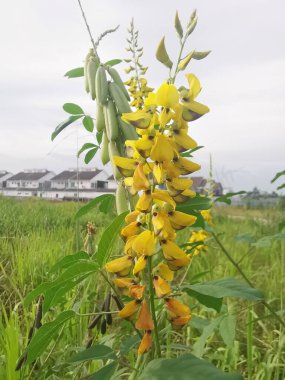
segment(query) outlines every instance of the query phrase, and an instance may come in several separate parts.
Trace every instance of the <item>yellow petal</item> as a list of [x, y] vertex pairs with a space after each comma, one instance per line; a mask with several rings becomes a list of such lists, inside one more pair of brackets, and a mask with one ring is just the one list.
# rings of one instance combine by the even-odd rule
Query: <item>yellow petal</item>
[[163, 135], [160, 134], [156, 136], [154, 145], [153, 146], [150, 153], [150, 158], [154, 161], [161, 162], [166, 161], [170, 161], [172, 160], [174, 155], [174, 151], [167, 137]]
[[170, 269], [175, 271], [181, 268], [189, 265], [191, 261], [191, 255], [186, 255], [182, 257], [181, 258], [172, 260], [168, 262], [169, 264]]
[[140, 223], [136, 222], [133, 222], [128, 225], [121, 230], [121, 236], [126, 239], [138, 233], [140, 227]]
[[118, 288], [123, 288], [127, 287], [127, 288], [133, 285], [134, 285], [134, 280], [131, 278], [117, 278], [113, 280], [113, 281]]
[[187, 189], [192, 186], [193, 182], [190, 178], [173, 178], [173, 179], [168, 181], [171, 186], [172, 187], [177, 190], [179, 190], [183, 191]]
[[138, 350], [138, 354], [141, 355], [147, 352], [148, 352], [151, 347], [152, 343], [151, 330], [147, 330], [149, 331], [146, 331], [143, 337], [139, 347]]
[[164, 256], [166, 259], [167, 260], [171, 260], [184, 258], [186, 255], [186, 253], [173, 242], [169, 240], [165, 240], [161, 241], [161, 246]]
[[153, 330], [154, 326], [151, 314], [150, 313], [148, 305], [146, 301], [147, 300], [143, 300], [142, 304], [135, 327], [140, 330]]
[[132, 315], [136, 313], [141, 303], [141, 301], [139, 300], [133, 300], [126, 304], [123, 309], [119, 311], [118, 316], [122, 318], [127, 319], [131, 317]]
[[201, 166], [183, 157], [179, 157], [178, 159], [174, 160], [174, 164], [181, 170], [181, 174], [184, 175], [190, 174], [196, 171], [200, 170]]
[[165, 177], [166, 173], [164, 169], [163, 168], [163, 164], [161, 163], [155, 163], [153, 169], [153, 175], [154, 175], [157, 182], [159, 184], [163, 183], [165, 181]]
[[134, 284], [129, 287], [129, 296], [133, 298], [140, 299], [142, 298], [144, 293], [145, 287], [145, 285], [142, 285]]
[[152, 92], [150, 92], [144, 102], [145, 106], [155, 106], [156, 104], [156, 94]]
[[159, 121], [160, 127], [163, 128], [167, 125], [169, 121], [173, 118], [174, 114], [169, 108], [164, 108], [159, 115], [158, 119]]
[[162, 262], [158, 264], [157, 268], [161, 277], [167, 281], [172, 281], [174, 277], [174, 274], [172, 270], [170, 270], [168, 265]]
[[176, 316], [187, 316], [191, 315], [191, 313], [190, 308], [177, 300], [173, 298], [166, 298], [165, 300], [165, 304], [167, 309], [170, 313], [171, 315]]
[[173, 211], [168, 214], [170, 221], [174, 228], [175, 228], [174, 225], [180, 226], [183, 227], [189, 226], [195, 223], [196, 219], [197, 219], [195, 216], [191, 215], [181, 212], [177, 211]]
[[122, 114], [122, 120], [125, 122], [130, 124], [136, 128], [140, 128], [145, 129], [149, 127], [152, 117], [152, 115], [146, 112], [142, 111], [135, 111], [137, 112], [130, 113], [126, 113]]
[[203, 115], [209, 112], [210, 111], [208, 107], [207, 106], [195, 101], [191, 101], [187, 102], [183, 102], [183, 104], [187, 109], [196, 113], [199, 115]]
[[188, 135], [186, 130], [182, 129], [178, 130], [175, 130], [174, 137], [175, 143], [180, 147], [179, 149], [181, 152], [182, 148], [185, 150], [193, 149], [197, 147], [197, 144], [195, 140], [194, 140]]
[[138, 275], [140, 271], [141, 271], [146, 267], [147, 261], [147, 256], [140, 256], [136, 262], [133, 270], [133, 275]]
[[132, 222], [135, 222], [140, 213], [139, 211], [133, 211], [129, 213], [125, 218], [126, 225], [127, 224], [128, 224]]
[[105, 265], [105, 267], [108, 272], [115, 273], [119, 273], [127, 269], [129, 270], [132, 264], [132, 257], [130, 256], [126, 256], [126, 255], [119, 258], [113, 260], [109, 262]]
[[172, 198], [166, 190], [162, 190], [156, 189], [155, 190], [152, 194], [153, 199], [158, 200], [164, 201], [165, 202], [172, 206], [174, 209], [176, 205]]
[[151, 210], [152, 200], [151, 192], [148, 190], [144, 192], [143, 192], [135, 206], [136, 210], [145, 213], [149, 212]]
[[156, 294], [158, 298], [161, 298], [171, 293], [171, 289], [169, 285], [164, 279], [159, 276], [154, 276], [154, 278], [153, 282]]
[[191, 315], [187, 315], [185, 316], [181, 316], [175, 317], [171, 319], [171, 324], [174, 326], [184, 326], [188, 323], [191, 318]]
[[162, 106], [166, 108], [172, 108], [175, 104], [179, 103], [179, 94], [177, 89], [175, 85], [171, 84], [163, 83], [159, 88], [156, 93], [156, 104], [160, 106]]
[[134, 172], [133, 179], [133, 186], [136, 191], [143, 190], [148, 190], [150, 186], [149, 180], [147, 178], [144, 172], [144, 166], [141, 162], [140, 164], [138, 164]]
[[134, 236], [130, 236], [127, 240], [124, 247], [124, 253], [127, 255], [134, 257], [136, 256], [136, 253], [133, 251], [132, 246], [134, 241], [137, 237], [139, 235], [132, 235]]
[[185, 75], [188, 81], [189, 85], [189, 96], [192, 100], [196, 98], [200, 92], [201, 91], [201, 87], [199, 79], [198, 79], [194, 74], [190, 73]]
[[156, 240], [153, 232], [149, 230], [145, 230], [137, 236], [133, 243], [132, 247], [135, 252], [139, 255], [150, 256], [154, 254], [155, 250]]

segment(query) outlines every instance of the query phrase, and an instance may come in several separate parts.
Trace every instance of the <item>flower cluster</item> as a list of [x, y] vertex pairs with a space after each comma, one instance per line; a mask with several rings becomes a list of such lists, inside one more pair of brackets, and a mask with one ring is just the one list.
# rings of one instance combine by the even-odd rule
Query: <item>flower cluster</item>
[[149, 87], [148, 88], [147, 81], [145, 78], [138, 78], [134, 76], [124, 83], [129, 87], [128, 90], [132, 98], [132, 102], [129, 104], [132, 106], [138, 109], [144, 108], [143, 107], [145, 98], [147, 97], [149, 93], [153, 91], [153, 88]]
[[188, 134], [188, 121], [194, 120], [208, 112], [209, 108], [195, 100], [201, 89], [200, 83], [194, 74], [187, 74], [189, 89], [184, 87], [179, 89], [173, 84], [165, 83], [160, 86], [156, 93], [150, 91], [144, 102], [143, 108], [131, 113], [123, 114], [122, 119], [135, 127], [140, 137], [138, 140], [127, 140], [125, 144], [128, 157], [113, 156], [112, 160], [124, 178], [124, 184], [132, 195], [139, 194], [139, 198], [133, 210], [126, 217], [126, 225], [121, 231], [121, 236], [125, 243], [123, 256], [111, 261], [106, 264], [106, 269], [117, 276], [114, 280], [115, 285], [132, 299], [119, 313], [120, 318], [133, 319], [137, 316], [135, 324], [136, 328], [145, 331], [139, 349], [141, 355], [151, 347], [151, 333], [156, 323], [155, 317], [154, 303], [149, 303], [155, 291], [156, 298], [163, 300], [168, 318], [174, 328], [180, 328], [187, 324], [191, 317], [190, 308], [179, 301], [174, 296], [170, 284], [174, 277], [174, 272], [188, 265], [192, 256], [176, 244], [177, 231], [194, 224], [196, 220], [196, 216], [177, 211], [175, 205], [195, 196], [195, 192], [191, 190], [192, 180], [186, 176], [200, 169], [199, 165], [182, 156], [181, 153], [195, 148], [197, 144]]

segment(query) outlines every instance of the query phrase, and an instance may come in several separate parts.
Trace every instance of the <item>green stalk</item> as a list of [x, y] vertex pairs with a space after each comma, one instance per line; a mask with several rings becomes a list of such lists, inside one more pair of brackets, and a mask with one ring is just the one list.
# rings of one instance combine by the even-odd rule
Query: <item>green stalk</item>
[[148, 266], [149, 286], [149, 292], [150, 302], [152, 317], [154, 324], [154, 334], [156, 350], [157, 355], [160, 359], [161, 355], [161, 351], [159, 339], [157, 321], [155, 312], [154, 295], [153, 283], [152, 272], [152, 257], [150, 257], [152, 256], [148, 257]]
[[253, 321], [252, 310], [251, 306], [248, 310], [247, 317], [247, 366], [248, 376], [248, 380], [252, 380], [253, 360]]

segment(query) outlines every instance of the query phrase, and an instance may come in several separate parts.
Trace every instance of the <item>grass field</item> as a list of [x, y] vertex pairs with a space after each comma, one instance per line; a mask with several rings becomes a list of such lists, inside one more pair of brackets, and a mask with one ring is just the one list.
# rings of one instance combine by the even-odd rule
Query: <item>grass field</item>
[[[96, 361], [75, 367], [67, 361], [86, 342], [89, 317], [81, 317], [78, 324], [71, 324], [66, 328], [61, 330], [58, 338], [42, 356], [41, 360], [19, 372], [14, 371], [18, 358], [27, 344], [29, 330], [33, 323], [35, 307], [23, 308], [22, 303], [24, 296], [42, 282], [50, 279], [48, 272], [58, 258], [71, 254], [83, 249], [87, 222], [93, 222], [96, 227], [94, 245], [112, 218], [98, 212], [91, 213], [76, 223], [73, 216], [80, 205], [73, 203], [51, 203], [40, 200], [16, 200], [0, 198], [0, 308], [2, 316], [0, 323], [0, 380], [29, 379], [77, 379], [100, 367], [100, 362]], [[232, 323], [236, 323], [236, 335], [229, 340], [228, 346], [210, 321], [217, 317], [216, 312], [197, 305], [189, 299], [193, 312], [191, 325], [180, 332], [168, 332], [165, 350], [168, 357], [178, 353], [192, 352], [193, 348], [204, 358], [210, 360], [222, 370], [241, 371], [248, 380], [283, 380], [285, 376], [285, 333], [280, 324], [264, 307], [262, 303], [253, 304], [246, 301], [238, 301], [233, 298], [225, 298], [224, 310], [232, 316]], [[278, 239], [263, 239], [278, 233], [277, 223], [284, 217], [284, 212], [274, 209], [255, 210], [231, 207], [221, 207], [214, 210], [214, 230], [233, 257], [239, 264], [255, 286], [263, 291], [267, 301], [280, 316], [284, 319], [285, 251], [285, 242], [280, 234]], [[195, 258], [187, 274], [188, 282], [196, 280], [206, 281], [227, 277], [241, 278], [235, 268], [228, 260], [215, 241], [210, 238], [208, 251]], [[97, 275], [70, 292], [58, 307], [52, 309], [46, 319], [53, 319], [58, 310], [75, 305], [81, 314], [92, 312], [103, 301], [108, 289]], [[116, 317], [104, 336], [99, 332], [95, 332], [95, 340], [119, 347], [132, 332], [130, 325], [124, 322], [124, 330], [119, 329]], [[125, 358], [125, 365], [133, 367], [135, 359], [134, 353], [130, 349]], [[180, 345], [182, 335], [186, 338], [187, 347]], [[126, 379], [126, 375], [118, 372], [118, 378]], [[183, 234], [190, 233], [184, 230]]]

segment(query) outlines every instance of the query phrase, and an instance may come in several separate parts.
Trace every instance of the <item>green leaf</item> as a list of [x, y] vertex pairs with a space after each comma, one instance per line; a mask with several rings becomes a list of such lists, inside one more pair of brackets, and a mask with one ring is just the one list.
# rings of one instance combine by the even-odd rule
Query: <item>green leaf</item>
[[81, 251], [75, 254], [69, 255], [68, 255], [59, 260], [51, 269], [49, 272], [49, 274], [53, 274], [54, 273], [60, 269], [66, 268], [72, 265], [81, 261], [85, 261], [89, 259], [89, 255], [85, 252], [83, 251]]
[[62, 122], [58, 125], [57, 126], [51, 136], [51, 140], [53, 141], [58, 134], [62, 132], [65, 128], [74, 122], [82, 117], [82, 115], [76, 115], [72, 116], [71, 116], [66, 120]]
[[99, 146], [96, 146], [96, 147], [89, 150], [86, 154], [84, 160], [85, 164], [87, 164], [93, 159], [97, 152], [99, 148]]
[[239, 281], [234, 278], [223, 278], [225, 279], [216, 280], [198, 284], [190, 285], [185, 286], [185, 288], [193, 290], [198, 293], [218, 298], [229, 297], [236, 297], [253, 301], [264, 299], [264, 297], [261, 291], [257, 289], [251, 287], [245, 283]]
[[112, 210], [115, 200], [115, 196], [113, 195], [114, 196], [107, 197], [104, 199], [102, 201], [99, 206], [99, 210], [104, 213], [106, 214]]
[[281, 189], [285, 188], [285, 183], [277, 187], [277, 190], [281, 190]]
[[77, 154], [77, 157], [79, 157], [82, 152], [88, 149], [90, 149], [98, 146], [92, 143], [85, 143], [80, 149]]
[[113, 250], [113, 245], [115, 240], [118, 236], [118, 234], [121, 228], [124, 223], [125, 216], [129, 213], [128, 212], [124, 212], [116, 217], [109, 226], [105, 229], [99, 242], [97, 251], [95, 254], [96, 259], [100, 266], [102, 267], [109, 258]]
[[246, 243], [251, 244], [255, 242], [255, 240], [251, 234], [247, 233], [245, 234], [240, 234], [236, 236], [235, 235], [235, 240], [237, 241]]
[[201, 304], [209, 308], [211, 308], [217, 311], [218, 312], [220, 312], [222, 306], [223, 300], [223, 299], [221, 296], [220, 298], [209, 295], [202, 294], [191, 289], [188, 286], [184, 288], [184, 289], [189, 296], [193, 297], [198, 300]]
[[57, 334], [61, 327], [70, 319], [75, 315], [75, 311], [69, 310], [61, 313], [54, 321], [47, 323], [40, 327], [32, 338], [27, 348], [27, 364], [30, 364], [42, 354]]
[[203, 59], [208, 56], [211, 52], [212, 51], [208, 51], [200, 52], [195, 51], [192, 57], [194, 59], [199, 60]]
[[243, 377], [237, 373], [224, 373], [205, 360], [200, 359], [190, 354], [186, 354], [174, 359], [156, 359], [149, 362], [138, 379], [141, 380], [174, 380], [214, 380], [243, 380]]
[[49, 288], [52, 282], [48, 281], [50, 282], [46, 282], [42, 283], [34, 289], [29, 293], [26, 296], [23, 303], [24, 307], [27, 307], [34, 299], [40, 295], [45, 293]]
[[200, 149], [204, 148], [204, 146], [197, 146], [197, 147], [185, 152], [181, 153], [181, 156], [184, 157], [192, 157], [192, 154], [196, 151]]
[[279, 231], [282, 231], [285, 226], [285, 219], [283, 220], [280, 222], [279, 221], [278, 227]]
[[64, 76], [69, 78], [73, 78], [82, 77], [84, 76], [84, 69], [83, 67], [80, 67], [72, 69], [67, 72], [66, 72]]
[[202, 333], [199, 337], [198, 339], [193, 346], [193, 352], [196, 356], [201, 357], [203, 356], [205, 346], [209, 338], [214, 332], [218, 327], [223, 317], [224, 316], [221, 316], [217, 318], [212, 320], [209, 324], [205, 326]]
[[103, 136], [103, 131], [98, 132], [96, 134], [96, 138], [99, 145], [101, 144]]
[[222, 202], [227, 204], [231, 204], [231, 199], [232, 197], [237, 195], [246, 194], [246, 191], [240, 191], [238, 192], [230, 192], [226, 194], [215, 199], [215, 202]]
[[234, 315], [226, 315], [221, 321], [220, 325], [219, 326], [219, 331], [222, 338], [225, 343], [228, 347], [232, 347], [234, 343], [235, 338], [236, 322], [236, 316]]
[[84, 117], [82, 123], [83, 121], [83, 124], [85, 128], [88, 132], [93, 132], [94, 128], [94, 126], [93, 119], [89, 116], [88, 115]]
[[114, 59], [110, 60], [104, 63], [106, 64], [103, 65], [114, 66], [122, 62], [122, 60], [120, 59]]
[[138, 334], [133, 336], [126, 338], [128, 339], [123, 340], [120, 347], [120, 351], [122, 354], [126, 354], [130, 352], [134, 347], [138, 345], [138, 344], [141, 340], [141, 338]]
[[88, 380], [110, 380], [115, 372], [116, 369], [118, 364], [117, 361], [113, 361], [113, 362], [103, 367], [98, 371], [94, 373], [90, 376], [88, 376]]
[[175, 28], [177, 32], [179, 37], [182, 38], [183, 36], [183, 30], [180, 19], [179, 18], [178, 11], [176, 11], [175, 20]]
[[271, 183], [273, 183], [279, 178], [284, 175], [285, 175], [285, 170], [281, 171], [277, 173], [276, 174], [272, 180], [271, 179]]
[[207, 210], [212, 207], [211, 206], [211, 199], [207, 197], [203, 197], [198, 195], [197, 196], [193, 198], [189, 198], [186, 202], [179, 204], [177, 204], [176, 209], [177, 210], [191, 215], [193, 210]]
[[76, 104], [74, 103], [65, 103], [63, 106], [64, 111], [65, 111], [70, 114], [75, 115], [80, 115], [84, 114], [84, 112], [82, 108]]
[[112, 199], [114, 202], [115, 198], [114, 195], [110, 194], [105, 194], [100, 196], [99, 196], [89, 202], [85, 205], [79, 209], [75, 215], [76, 220], [77, 219], [85, 215], [99, 205], [104, 201], [107, 199]]
[[105, 345], [99, 344], [98, 344], [80, 352], [74, 355], [70, 360], [72, 362], [81, 362], [89, 360], [108, 359], [116, 359], [116, 356], [113, 350], [109, 347]]

